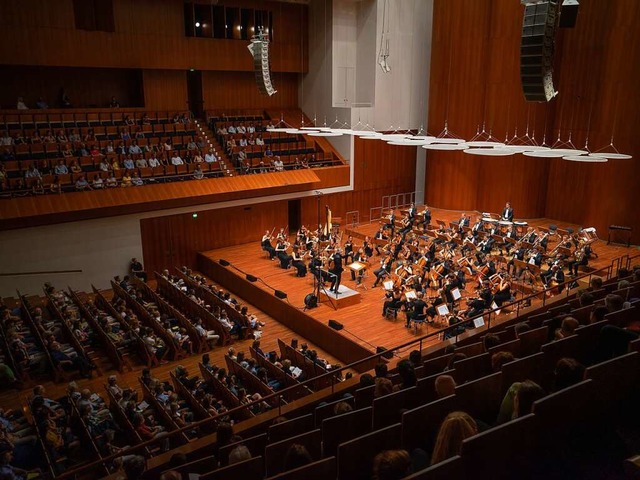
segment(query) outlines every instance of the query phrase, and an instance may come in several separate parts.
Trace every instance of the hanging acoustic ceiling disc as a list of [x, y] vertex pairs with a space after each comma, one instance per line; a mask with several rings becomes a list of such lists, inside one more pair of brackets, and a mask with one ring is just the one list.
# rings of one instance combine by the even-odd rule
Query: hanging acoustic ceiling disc
[[417, 136], [409, 136], [405, 137], [407, 141], [408, 140], [414, 142], [430, 141], [433, 142], [437, 140], [437, 137], [425, 135], [420, 135], [422, 136], [415, 135]]
[[383, 136], [383, 134], [382, 133], [371, 130], [361, 130], [359, 131], [353, 131], [353, 135], [363, 138], [366, 137], [374, 137], [379, 138]]
[[439, 136], [434, 142], [434, 143], [443, 144], [453, 144], [466, 143], [465, 140], [456, 138], [444, 137], [440, 138]]
[[488, 156], [507, 156], [514, 155], [516, 152], [510, 149], [492, 148], [470, 148], [464, 150], [464, 154], [465, 153], [473, 155]]
[[273, 127], [275, 128], [267, 128], [266, 131], [269, 132], [282, 132], [286, 133], [288, 131], [286, 130], [291, 130], [291, 127], [283, 128], [279, 128]]
[[527, 151], [523, 152], [523, 155], [531, 157], [544, 158], [560, 158], [566, 156], [575, 156], [583, 154], [588, 152], [583, 150], [563, 149], [551, 149], [547, 150], [543, 150]]
[[626, 154], [616, 153], [600, 152], [596, 152], [598, 153], [594, 153], [590, 154], [593, 156], [597, 156], [603, 158], [612, 159], [610, 160], [618, 159], [623, 160], [628, 159], [632, 159], [633, 157], [632, 155]]
[[380, 138], [380, 139], [385, 140], [398, 140], [403, 139], [407, 136], [404, 134], [383, 134]]
[[467, 144], [462, 144], [440, 143], [432, 143], [430, 144], [422, 145], [422, 148], [429, 150], [453, 151], [458, 150], [464, 150], [468, 148]]
[[305, 127], [300, 127], [300, 130], [312, 130], [321, 131], [326, 130], [329, 128], [327, 127], [319, 127], [307, 126]]
[[321, 131], [319, 132], [310, 133], [309, 136], [314, 137], [335, 137], [342, 136], [342, 134], [337, 132], [330, 131], [330, 132]]
[[416, 142], [409, 141], [401, 139], [397, 139], [393, 140], [387, 141], [387, 144], [391, 145], [400, 146], [410, 146], [415, 147], [420, 146], [420, 144]]
[[332, 128], [330, 131], [348, 135], [354, 134], [352, 129], [340, 128], [336, 129]]
[[592, 163], [604, 163], [609, 161], [605, 158], [597, 156], [585, 155], [568, 155], [561, 157], [565, 160], [577, 162]]
[[469, 142], [464, 142], [471, 147], [489, 147], [500, 148], [505, 146], [505, 144], [500, 142], [486, 141], [467, 141]]

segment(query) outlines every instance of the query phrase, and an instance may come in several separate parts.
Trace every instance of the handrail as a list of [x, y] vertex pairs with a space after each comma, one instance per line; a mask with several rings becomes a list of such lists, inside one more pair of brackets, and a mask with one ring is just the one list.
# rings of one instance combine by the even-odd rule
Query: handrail
[[[169, 438], [208, 423], [217, 421], [223, 417], [228, 416], [243, 409], [250, 408], [253, 404], [267, 401], [271, 399], [278, 399], [278, 413], [281, 414], [283, 393], [315, 382], [330, 375], [332, 394], [335, 390], [336, 380], [336, 373], [352, 370], [355, 366], [381, 358], [397, 351], [402, 351], [411, 346], [418, 344], [421, 352], [424, 341], [444, 333], [455, 329], [455, 344], [460, 336], [458, 332], [460, 323], [437, 330], [388, 349], [380, 353], [376, 353], [345, 366], [299, 383], [298, 385], [291, 386], [252, 402], [233, 408], [215, 416], [192, 423], [187, 426], [174, 430], [159, 438], [146, 441], [122, 451], [100, 459], [64, 473], [56, 477], [56, 480], [61, 480], [93, 467], [99, 464], [130, 453], [158, 442], [162, 442]], [[546, 303], [546, 293], [556, 287], [552, 287], [503, 305], [499, 309], [494, 309], [467, 320], [461, 323], [472, 323], [475, 319], [487, 317], [487, 330], [491, 328], [491, 317], [504, 308], [516, 305], [516, 319], [519, 313], [521, 304], [543, 294], [543, 307]], [[569, 284], [581, 279], [589, 277], [589, 281], [597, 273], [604, 272], [607, 280], [613, 277], [615, 258], [610, 265], [574, 278], [561, 284], [566, 292], [565, 298], [569, 297], [571, 289], [567, 288]]]

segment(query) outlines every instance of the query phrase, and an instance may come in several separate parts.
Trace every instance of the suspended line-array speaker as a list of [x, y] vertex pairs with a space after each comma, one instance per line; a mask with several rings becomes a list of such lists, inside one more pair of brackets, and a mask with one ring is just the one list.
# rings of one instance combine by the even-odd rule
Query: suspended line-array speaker
[[269, 43], [268, 36], [261, 31], [260, 33], [252, 38], [251, 44], [247, 47], [253, 56], [255, 77], [256, 83], [260, 92], [265, 95], [271, 96], [277, 93], [272, 84], [270, 76]]
[[556, 1], [547, 0], [539, 3], [525, 4], [521, 44], [520, 70], [523, 92], [527, 101], [539, 102], [550, 101], [559, 93], [554, 89], [552, 76], [553, 72], [553, 62], [555, 38], [557, 23], [558, 6]]

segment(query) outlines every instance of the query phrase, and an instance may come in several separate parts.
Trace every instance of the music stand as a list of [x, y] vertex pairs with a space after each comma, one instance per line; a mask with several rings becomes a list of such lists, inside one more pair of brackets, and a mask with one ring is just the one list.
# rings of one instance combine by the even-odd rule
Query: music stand
[[362, 281], [362, 276], [364, 273], [363, 271], [367, 268], [367, 264], [355, 261], [350, 264], [346, 267], [353, 271], [356, 277], [356, 284], [355, 288], [362, 287], [366, 290], [367, 289], [366, 285]]

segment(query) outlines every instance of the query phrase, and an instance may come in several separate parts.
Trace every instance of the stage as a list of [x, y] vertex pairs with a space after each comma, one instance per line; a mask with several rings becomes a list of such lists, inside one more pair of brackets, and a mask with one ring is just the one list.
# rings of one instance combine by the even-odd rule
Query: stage
[[[435, 327], [425, 324], [416, 330], [405, 328], [404, 314], [400, 312], [397, 319], [386, 319], [382, 313], [385, 291], [381, 286], [371, 288], [374, 280], [373, 269], [378, 268], [380, 257], [374, 257], [371, 261], [371, 266], [363, 281], [365, 288], [357, 288], [349, 270], [345, 269], [342, 276], [342, 284], [358, 294], [360, 300], [350, 305], [343, 305], [339, 308], [322, 294], [317, 308], [307, 309], [303, 313], [323, 326], [327, 325], [330, 319], [336, 320], [344, 325], [344, 329], [337, 333], [373, 353], [379, 345], [387, 348], [404, 343], [433, 331]], [[302, 311], [305, 306], [304, 300], [306, 295], [314, 292], [313, 276], [309, 273], [304, 278], [296, 277], [296, 269], [281, 269], [278, 260], [269, 260], [268, 256], [261, 249], [258, 238], [254, 243], [234, 246], [199, 253], [199, 255], [217, 263], [219, 259], [227, 260], [231, 265], [223, 268], [244, 281], [246, 273], [259, 278], [258, 282], [250, 284], [273, 296], [274, 290], [279, 290], [287, 294], [286, 303], [297, 310]], [[614, 245], [606, 245], [606, 241], [598, 240], [593, 245], [594, 251], [598, 254], [598, 258], [591, 261], [589, 266], [596, 269], [610, 265], [613, 259], [635, 251], [624, 246]], [[378, 221], [356, 226], [352, 232], [346, 230], [345, 235], [353, 233], [356, 246], [362, 243], [358, 237], [365, 235], [373, 235], [378, 228]], [[432, 209], [433, 224], [437, 220], [450, 221], [459, 219], [461, 212]], [[530, 226], [537, 227], [555, 224], [562, 228], [579, 228], [578, 226], [547, 219], [527, 220]], [[471, 296], [476, 281], [469, 281], [463, 294], [463, 298]], [[505, 320], [515, 313], [503, 312], [499, 318]], [[242, 285], [236, 284], [239, 291], [233, 293], [243, 297]], [[431, 341], [423, 344], [423, 348], [439, 341], [434, 337]], [[535, 308], [542, 301], [534, 300], [531, 308]], [[286, 326], [295, 331], [295, 324]], [[256, 302], [255, 307], [265, 308]], [[313, 338], [307, 340], [314, 342]]]

